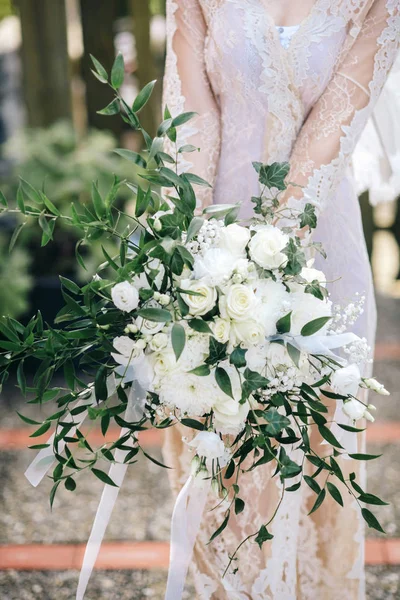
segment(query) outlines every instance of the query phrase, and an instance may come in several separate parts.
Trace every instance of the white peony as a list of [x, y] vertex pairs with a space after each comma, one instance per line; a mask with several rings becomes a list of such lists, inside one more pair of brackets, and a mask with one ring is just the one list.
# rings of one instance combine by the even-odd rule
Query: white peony
[[111, 292], [112, 301], [117, 308], [125, 312], [130, 312], [136, 309], [139, 303], [139, 297], [138, 290], [132, 284], [127, 281], [116, 284], [116, 285], [112, 287]]
[[231, 276], [235, 266], [236, 260], [235, 256], [225, 249], [217, 248], [211, 248], [205, 252], [203, 256], [196, 256], [193, 269], [195, 279], [200, 280], [211, 286], [220, 286], [227, 282]]
[[361, 382], [361, 375], [358, 366], [354, 364], [351, 364], [345, 367], [337, 369], [331, 377], [331, 384], [334, 391], [339, 394], [345, 396], [349, 395], [356, 396]]
[[150, 349], [154, 351], [154, 352], [158, 352], [166, 348], [168, 344], [169, 339], [167, 334], [160, 332], [154, 335], [151, 340], [149, 344]]
[[235, 320], [248, 320], [250, 316], [254, 316], [254, 311], [257, 304], [257, 300], [253, 291], [251, 288], [242, 284], [233, 284], [228, 290], [226, 296], [225, 301], [221, 307], [227, 314], [231, 318]]
[[194, 295], [184, 294], [184, 302], [188, 305], [190, 314], [194, 316], [200, 316], [205, 314], [210, 311], [214, 307], [217, 300], [217, 294], [216, 289], [201, 281], [193, 280], [185, 280], [181, 282], [181, 287], [186, 290], [195, 292], [202, 295]]
[[229, 340], [231, 325], [229, 320], [220, 318], [216, 318], [214, 322], [210, 324], [210, 328], [212, 329], [214, 337], [221, 343], [225, 343]]
[[289, 241], [289, 236], [285, 234], [279, 229], [272, 225], [268, 225], [259, 229], [251, 239], [249, 245], [250, 256], [260, 267], [267, 269], [275, 269], [286, 266], [288, 258], [282, 251], [287, 245]]
[[368, 412], [365, 406], [360, 402], [356, 399], [351, 399], [344, 402], [342, 409], [345, 414], [351, 419], [355, 421], [365, 417]]
[[271, 279], [257, 280], [256, 287], [256, 297], [262, 302], [257, 310], [257, 318], [264, 326], [266, 336], [271, 336], [277, 333], [276, 324], [279, 319], [290, 311], [290, 296], [285, 287], [282, 283], [275, 282]]
[[191, 416], [201, 416], [211, 410], [215, 394], [216, 387], [214, 379], [211, 375], [203, 377], [177, 369], [168, 374], [161, 379], [158, 393], [161, 402], [171, 408], [175, 407]]
[[218, 459], [224, 457], [225, 451], [225, 446], [223, 441], [217, 433], [210, 431], [200, 431], [192, 441], [188, 443], [189, 446], [195, 448], [197, 455], [211, 460], [214, 459]]
[[243, 321], [232, 321], [232, 332], [236, 338], [235, 342], [238, 344], [243, 343], [247, 346], [259, 345], [264, 341], [265, 337], [265, 330], [262, 323], [253, 319], [249, 320]]
[[245, 257], [246, 247], [250, 239], [250, 232], [248, 228], [239, 225], [234, 223], [220, 229], [220, 233], [219, 244], [221, 248], [225, 249], [235, 257]]
[[[290, 294], [291, 308], [292, 312], [291, 319], [291, 327], [290, 332], [294, 335], [300, 335], [303, 326], [316, 319], [322, 317], [330, 317], [332, 314], [332, 303], [328, 300], [320, 300], [311, 294], [306, 294], [302, 291], [298, 291]], [[329, 323], [329, 321], [325, 326], [318, 331], [315, 335], [320, 335], [326, 333]]]

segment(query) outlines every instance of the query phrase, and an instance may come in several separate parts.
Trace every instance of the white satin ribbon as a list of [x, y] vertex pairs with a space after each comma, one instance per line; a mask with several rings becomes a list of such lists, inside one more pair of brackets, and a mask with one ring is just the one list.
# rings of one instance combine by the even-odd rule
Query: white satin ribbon
[[183, 593], [188, 569], [192, 556], [195, 542], [200, 526], [212, 480], [205, 480], [191, 475], [179, 493], [173, 511], [171, 525], [170, 560], [165, 600], [181, 600]]
[[[128, 465], [123, 462], [129, 450], [117, 449], [115, 451], [114, 458], [116, 462], [111, 465], [109, 472], [109, 476], [118, 487], [111, 486], [107, 484], [105, 485], [85, 551], [82, 567], [79, 578], [76, 600], [83, 600], [86, 589], [98, 555], [102, 541], [127, 470]], [[137, 382], [133, 382], [128, 398], [127, 408], [125, 414], [125, 420], [128, 422], [135, 422], [141, 419], [143, 415], [143, 408], [146, 396], [146, 392], [141, 388]], [[133, 448], [135, 442], [131, 436], [123, 445]], [[120, 438], [131, 431], [127, 428], [122, 428], [120, 434]]]

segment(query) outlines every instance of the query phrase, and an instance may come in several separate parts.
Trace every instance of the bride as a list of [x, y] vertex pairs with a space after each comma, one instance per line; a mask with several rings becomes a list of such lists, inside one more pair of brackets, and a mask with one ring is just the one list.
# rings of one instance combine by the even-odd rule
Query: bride
[[[257, 175], [251, 162], [291, 161], [290, 181], [303, 187], [290, 186], [281, 202], [312, 202], [320, 213], [315, 239], [322, 242], [329, 258], [322, 267], [331, 282], [342, 276], [331, 288], [334, 304], [343, 304], [357, 294], [365, 296], [364, 314], [356, 323], [356, 333], [374, 345], [375, 309], [372, 280], [350, 165], [352, 152], [374, 106], [397, 52], [400, 33], [400, 0], [216, 0], [167, 0], [167, 58], [163, 100], [173, 114], [195, 110], [199, 116], [184, 127], [177, 145], [192, 144], [202, 151], [187, 153], [181, 161], [180, 171], [191, 170], [208, 180], [213, 188], [200, 194], [201, 204], [241, 202], [241, 215], [245, 219], [251, 216], [251, 196], [258, 193]], [[223, 579], [222, 574], [239, 542], [269, 518], [276, 507], [280, 483], [273, 478], [269, 464], [243, 475], [241, 490], [245, 487], [246, 510], [209, 546], [207, 542], [222, 520], [223, 506], [206, 513], [195, 547], [192, 570], [198, 597], [202, 600], [328, 600], [365, 598], [364, 579], [364, 530], [357, 506], [348, 499], [344, 509], [327, 499], [318, 511], [309, 516], [311, 490], [300, 489], [284, 498], [272, 526], [273, 539], [260, 550], [256, 543], [246, 542]], [[167, 429], [163, 451], [175, 494], [187, 478], [191, 456], [183, 439], [188, 430], [181, 426]], [[347, 459], [341, 466], [348, 474], [360, 468]], [[215, 498], [209, 501], [208, 509], [215, 507]]]

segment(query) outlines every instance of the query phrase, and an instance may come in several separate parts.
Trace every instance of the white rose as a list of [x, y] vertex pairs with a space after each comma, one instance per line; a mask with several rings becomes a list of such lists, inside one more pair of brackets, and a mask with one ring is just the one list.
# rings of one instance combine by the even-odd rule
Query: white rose
[[268, 344], [265, 353], [267, 365], [267, 377], [274, 378], [277, 371], [288, 373], [288, 369], [297, 371], [297, 376], [302, 378], [306, 383], [310, 375], [310, 365], [306, 353], [301, 352], [299, 359], [299, 365], [297, 368], [292, 360], [284, 344], [274, 342]]
[[118, 353], [127, 358], [133, 356], [136, 350], [136, 342], [127, 336], [121, 336], [114, 338], [113, 343], [114, 348], [116, 349]]
[[265, 330], [261, 322], [253, 320], [249, 320], [245, 321], [234, 321], [232, 324], [232, 328], [233, 332], [236, 336], [236, 342], [243, 343], [249, 346], [261, 344], [265, 338]]
[[225, 453], [225, 446], [223, 441], [218, 434], [210, 431], [200, 431], [192, 441], [188, 443], [189, 446], [195, 448], [198, 456], [212, 460], [213, 459], [218, 459], [223, 457]]
[[323, 286], [326, 287], [326, 278], [325, 274], [321, 271], [314, 268], [308, 267], [303, 267], [299, 275], [309, 283], [316, 280], [317, 281]]
[[194, 316], [200, 316], [205, 314], [211, 310], [215, 305], [217, 298], [217, 294], [216, 289], [207, 285], [207, 284], [200, 281], [192, 280], [186, 280], [181, 283], [182, 289], [193, 291], [202, 295], [194, 295], [184, 294], [184, 302], [188, 305], [190, 314]]
[[[300, 335], [303, 326], [316, 319], [322, 317], [330, 317], [332, 313], [332, 303], [328, 300], [320, 300], [311, 294], [305, 294], [301, 291], [290, 294], [291, 307], [292, 311], [291, 320], [291, 327], [290, 332], [294, 335]], [[329, 321], [325, 326], [318, 331], [315, 335], [320, 335], [325, 333], [329, 325]]]
[[257, 317], [263, 324], [266, 336], [271, 336], [276, 334], [276, 324], [279, 319], [290, 311], [290, 296], [285, 287], [282, 283], [276, 282], [270, 279], [256, 281], [256, 297], [260, 299], [261, 303], [257, 311]]
[[140, 332], [144, 335], [154, 335], [159, 332], [165, 327], [165, 323], [159, 322], [143, 319], [140, 315], [136, 320], [136, 324]]
[[345, 396], [349, 395], [356, 396], [361, 380], [361, 375], [358, 366], [354, 364], [351, 364], [346, 367], [340, 368], [335, 371], [331, 378], [331, 384], [334, 391], [339, 394]]
[[226, 297], [225, 309], [229, 317], [236, 320], [247, 320], [251, 315], [257, 304], [255, 295], [252, 289], [242, 284], [233, 284], [228, 291]]
[[118, 309], [126, 312], [130, 312], [136, 309], [139, 303], [139, 296], [138, 291], [132, 284], [127, 281], [116, 284], [111, 290], [111, 294], [112, 300], [114, 304]]
[[290, 238], [275, 226], [267, 225], [257, 231], [255, 235], [251, 239], [249, 244], [250, 256], [258, 265], [266, 269], [275, 269], [286, 266], [288, 258], [282, 251], [286, 246]]
[[220, 229], [220, 234], [219, 245], [236, 257], [243, 257], [245, 254], [246, 247], [250, 239], [250, 230], [235, 223], [234, 223]]
[[218, 342], [222, 343], [226, 343], [229, 339], [230, 331], [230, 321], [226, 319], [218, 318], [209, 326], [213, 332], [214, 337], [216, 338]]
[[149, 345], [152, 351], [158, 352], [162, 350], [167, 347], [169, 339], [166, 333], [162, 333], [160, 332], [156, 334], [152, 337], [152, 338]]
[[222, 393], [217, 398], [213, 405], [214, 417], [214, 422], [215, 428], [223, 434], [228, 434], [237, 435], [243, 429], [248, 413], [250, 409], [250, 405], [248, 401], [242, 404], [226, 395]]
[[363, 380], [366, 387], [379, 394], [387, 396], [391, 393], [387, 390], [386, 390], [384, 386], [374, 378], [368, 378], [370, 379], [365, 379]]
[[364, 417], [366, 412], [366, 407], [362, 403], [355, 399], [351, 399], [344, 402], [342, 410], [349, 418], [355, 421]]
[[211, 248], [205, 252], [203, 256], [196, 256], [193, 270], [195, 279], [202, 280], [209, 285], [214, 286], [220, 286], [229, 280], [235, 267], [236, 259], [232, 254], [225, 249], [217, 248]]
[[169, 351], [169, 352], [158, 353], [155, 358], [153, 366], [155, 374], [159, 377], [162, 377], [169, 373], [175, 369], [177, 365], [176, 360], [174, 353]]

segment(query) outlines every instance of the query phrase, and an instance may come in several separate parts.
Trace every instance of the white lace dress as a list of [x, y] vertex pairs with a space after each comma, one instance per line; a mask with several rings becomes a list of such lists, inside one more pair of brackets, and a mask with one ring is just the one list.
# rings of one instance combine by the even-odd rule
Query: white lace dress
[[[342, 276], [331, 288], [334, 302], [345, 303], [357, 292], [366, 296], [365, 310], [355, 329], [373, 345], [375, 329], [375, 307], [371, 274], [364, 242], [359, 207], [350, 166], [352, 153], [382, 88], [398, 50], [400, 25], [400, 0], [316, 0], [308, 15], [296, 26], [278, 28], [271, 15], [279, 0], [167, 0], [167, 58], [163, 100], [173, 115], [188, 109], [200, 114], [180, 131], [178, 145], [189, 143], [200, 147], [202, 152], [186, 154], [180, 163], [180, 171], [191, 170], [207, 179], [213, 186], [211, 191], [198, 188], [202, 204], [241, 202], [243, 219], [252, 214], [251, 196], [258, 193], [257, 176], [250, 162], [291, 161], [290, 181], [301, 184], [304, 188], [292, 187], [287, 191], [287, 202], [312, 202], [319, 210], [319, 224], [314, 238], [322, 242], [329, 258], [321, 265], [331, 282]], [[280, 493], [280, 482], [272, 478], [269, 464], [241, 476], [241, 494], [247, 507], [213, 543], [206, 545], [211, 534], [222, 523], [224, 507], [206, 513], [195, 548], [192, 568], [199, 600], [353, 600], [365, 598], [363, 564], [364, 531], [357, 507], [348, 499], [344, 510], [328, 499], [312, 516], [307, 516], [315, 495], [303, 486], [298, 492], [286, 494], [271, 529], [274, 538], [260, 550], [255, 542], [244, 544], [230, 572], [221, 580], [229, 556], [243, 538], [253, 533], [270, 518]], [[191, 456], [181, 438], [189, 433], [187, 428], [174, 427], [167, 430], [163, 451], [166, 463], [174, 468], [169, 471], [172, 489], [176, 494], [187, 478]], [[360, 468], [348, 459], [340, 466], [349, 473]], [[209, 508], [215, 507], [215, 499], [210, 499]]]

